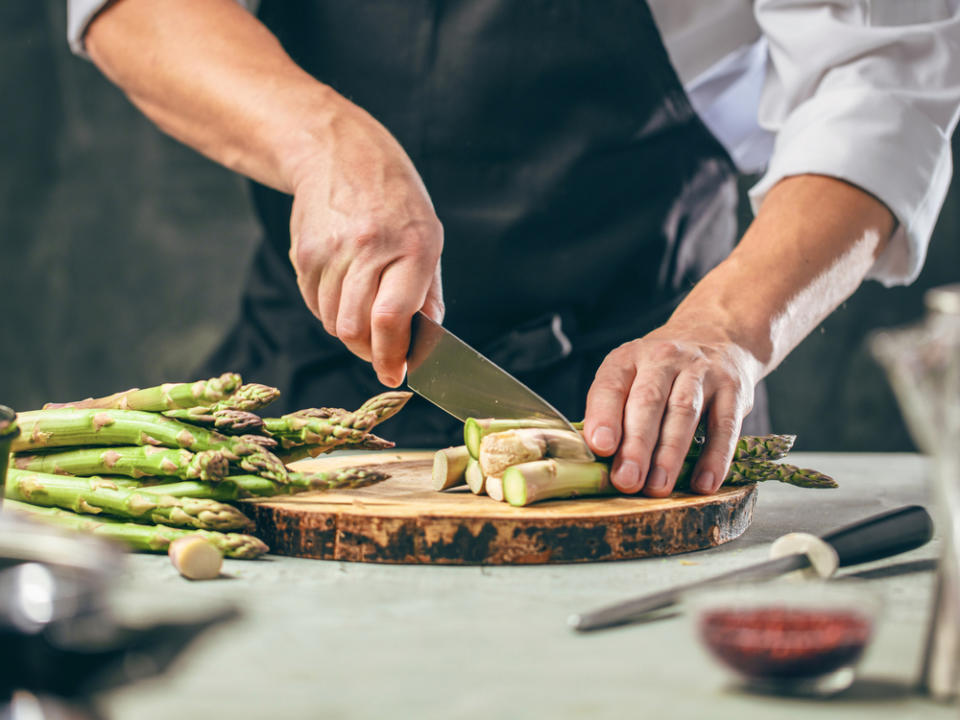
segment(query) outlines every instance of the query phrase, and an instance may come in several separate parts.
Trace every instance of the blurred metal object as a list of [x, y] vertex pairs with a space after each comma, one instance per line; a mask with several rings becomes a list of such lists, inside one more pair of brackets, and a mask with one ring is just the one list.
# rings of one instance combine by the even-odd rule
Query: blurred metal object
[[923, 321], [911, 327], [880, 332], [871, 337], [871, 349], [886, 372], [912, 437], [919, 448], [933, 458], [932, 495], [944, 541], [921, 678], [924, 689], [933, 697], [942, 700], [955, 699], [960, 693], [960, 283], [931, 289], [925, 296], [927, 312]]
[[132, 626], [121, 622], [112, 611], [109, 592], [124, 563], [125, 553], [120, 546], [89, 535], [58, 530], [8, 510], [0, 513], [0, 720], [10, 717], [22, 718], [91, 717], [89, 699], [98, 692], [165, 671], [186, 646], [206, 629], [236, 616], [233, 607], [223, 607], [191, 618]]
[[14, 439], [19, 436], [20, 432], [19, 428], [16, 422], [16, 413], [10, 408], [0, 404], [0, 507], [2, 507], [3, 495], [3, 491], [10, 454], [11, 445]]

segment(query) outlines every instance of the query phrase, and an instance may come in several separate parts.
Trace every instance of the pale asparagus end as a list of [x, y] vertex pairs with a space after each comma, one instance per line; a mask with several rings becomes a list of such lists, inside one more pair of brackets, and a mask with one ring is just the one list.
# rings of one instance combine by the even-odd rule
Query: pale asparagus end
[[179, 537], [171, 543], [167, 552], [173, 565], [183, 577], [193, 580], [204, 580], [218, 578], [222, 567], [223, 554], [219, 549], [202, 537], [197, 535]]
[[465, 472], [470, 457], [465, 445], [439, 449], [434, 455], [432, 470], [432, 485], [435, 490], [442, 491], [457, 486], [465, 484]]
[[484, 494], [485, 490], [485, 479], [478, 461], [470, 457], [465, 472], [465, 481], [471, 491], [475, 494]]
[[540, 501], [550, 499], [573, 498], [588, 495], [607, 495], [616, 493], [609, 480], [609, 467], [601, 462], [586, 463], [552, 459], [548, 459], [512, 466], [505, 471], [502, 478], [505, 498], [508, 503], [515, 506], [524, 506]]
[[502, 478], [494, 476], [487, 476], [485, 479], [485, 485], [484, 487], [487, 495], [493, 500], [500, 502], [505, 500]]

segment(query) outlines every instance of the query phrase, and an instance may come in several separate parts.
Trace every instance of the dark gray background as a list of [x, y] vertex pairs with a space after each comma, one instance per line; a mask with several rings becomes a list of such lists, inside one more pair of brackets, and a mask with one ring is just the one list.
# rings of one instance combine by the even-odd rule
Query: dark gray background
[[[39, 407], [44, 401], [69, 399], [189, 377], [190, 369], [217, 343], [233, 315], [245, 271], [258, 233], [242, 180], [157, 132], [91, 65], [70, 55], [64, 39], [65, 13], [62, 0], [0, 3], [0, 237], [4, 303], [0, 307], [0, 402], [21, 410]], [[924, 289], [960, 279], [960, 196], [954, 186], [943, 210], [923, 275], [912, 287], [887, 289], [870, 282], [813, 333], [769, 379], [774, 430], [797, 433], [799, 450], [906, 450], [913, 449], [883, 375], [870, 357], [864, 341], [870, 330], [909, 322], [921, 316]]]

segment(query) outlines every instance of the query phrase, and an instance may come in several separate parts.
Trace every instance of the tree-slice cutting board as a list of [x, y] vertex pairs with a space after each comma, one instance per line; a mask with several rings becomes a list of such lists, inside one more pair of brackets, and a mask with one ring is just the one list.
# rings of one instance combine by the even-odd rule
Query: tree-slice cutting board
[[386, 481], [369, 487], [244, 501], [244, 509], [256, 522], [256, 534], [269, 544], [273, 553], [310, 558], [365, 562], [457, 564], [528, 564], [626, 559], [682, 553], [715, 546], [740, 536], [750, 524], [756, 497], [755, 485], [722, 489], [714, 496], [676, 495], [663, 499], [619, 496], [543, 502], [519, 509], [469, 492], [465, 487], [440, 493], [431, 488], [432, 451], [388, 451], [353, 455], [328, 456], [296, 463], [296, 469], [313, 471], [347, 466], [374, 465], [391, 475]]

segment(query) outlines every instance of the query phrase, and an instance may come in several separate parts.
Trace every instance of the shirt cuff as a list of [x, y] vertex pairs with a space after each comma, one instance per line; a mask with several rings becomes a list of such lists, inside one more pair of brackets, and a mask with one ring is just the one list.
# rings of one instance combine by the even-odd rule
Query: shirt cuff
[[893, 236], [866, 276], [888, 286], [905, 285], [915, 280], [923, 265], [929, 241], [949, 186], [952, 170], [950, 139], [922, 111], [888, 92], [847, 87], [842, 92], [821, 91], [795, 109], [780, 128], [767, 172], [749, 192], [752, 207], [756, 213], [768, 191], [784, 177], [810, 173], [836, 177], [865, 190], [883, 202], [895, 216], [899, 224]]
[[85, 58], [90, 59], [85, 49], [84, 38], [87, 28], [99, 12], [108, 4], [109, 0], [68, 0], [67, 7], [67, 38], [69, 46], [73, 53]]

